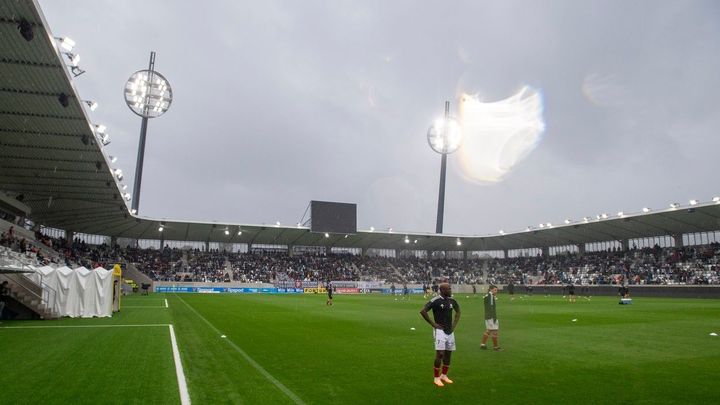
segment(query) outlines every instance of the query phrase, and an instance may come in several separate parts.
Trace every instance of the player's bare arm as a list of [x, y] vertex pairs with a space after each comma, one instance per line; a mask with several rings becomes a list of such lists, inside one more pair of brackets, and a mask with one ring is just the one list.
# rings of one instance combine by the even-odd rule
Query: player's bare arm
[[426, 321], [428, 323], [435, 329], [442, 329], [442, 326], [441, 326], [437, 324], [432, 320], [430, 318], [428, 315], [427, 309], [424, 308], [419, 312]]

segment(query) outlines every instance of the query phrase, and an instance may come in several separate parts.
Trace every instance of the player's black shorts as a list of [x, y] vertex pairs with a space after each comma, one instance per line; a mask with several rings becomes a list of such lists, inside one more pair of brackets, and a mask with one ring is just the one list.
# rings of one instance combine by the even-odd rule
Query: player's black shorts
[[575, 292], [573, 291], [569, 291], [569, 295], [575, 295]]

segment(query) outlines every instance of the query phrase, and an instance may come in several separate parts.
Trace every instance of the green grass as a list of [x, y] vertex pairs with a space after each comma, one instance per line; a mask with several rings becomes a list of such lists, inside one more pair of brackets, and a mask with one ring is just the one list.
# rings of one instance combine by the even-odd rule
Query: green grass
[[[122, 312], [109, 319], [67, 319], [55, 321], [6, 322], [0, 326], [138, 324], [174, 324], [192, 402], [199, 404], [232, 403], [294, 403], [279, 384], [308, 404], [435, 403], [629, 403], [718, 403], [720, 394], [715, 383], [720, 365], [720, 337], [709, 336], [709, 332], [720, 332], [720, 300], [636, 298], [633, 306], [619, 306], [616, 298], [600, 297], [569, 304], [557, 296], [510, 300], [502, 295], [498, 304], [503, 352], [481, 351], [478, 344], [484, 329], [481, 297], [455, 296], [462, 308], [462, 318], [456, 333], [458, 349], [454, 354], [450, 374], [456, 384], [439, 389], [432, 385], [433, 344], [430, 330], [418, 314], [424, 301], [416, 295], [409, 301], [396, 301], [388, 296], [335, 296], [335, 307], [326, 307], [323, 295], [249, 295], [157, 294], [146, 297], [129, 297]], [[179, 403], [179, 395], [167, 326], [135, 328], [0, 329], [0, 403]], [[164, 308], [163, 297], [169, 299], [169, 308]], [[160, 308], [130, 308], [134, 306], [156, 306]]]

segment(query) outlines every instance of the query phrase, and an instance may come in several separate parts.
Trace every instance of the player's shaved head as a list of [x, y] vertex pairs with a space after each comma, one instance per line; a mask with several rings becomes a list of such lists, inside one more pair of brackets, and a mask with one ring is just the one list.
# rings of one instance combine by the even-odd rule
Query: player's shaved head
[[439, 288], [442, 296], [445, 297], [450, 297], [451, 295], [451, 287], [449, 283], [444, 282], [439, 285]]

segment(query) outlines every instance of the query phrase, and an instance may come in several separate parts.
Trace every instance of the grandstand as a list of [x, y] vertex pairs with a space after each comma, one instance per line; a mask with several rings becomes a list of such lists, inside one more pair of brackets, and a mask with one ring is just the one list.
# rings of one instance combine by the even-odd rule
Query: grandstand
[[[311, 227], [208, 222], [152, 218], [132, 213], [124, 194], [122, 177], [116, 173], [90, 119], [84, 103], [37, 2], [16, 0], [0, 3], [0, 229], [0, 281], [9, 281], [14, 319], [55, 319], [69, 314], [55, 305], [59, 292], [34, 275], [41, 268], [63, 268], [81, 272], [122, 264], [124, 275], [139, 284], [151, 284], [157, 293], [146, 300], [131, 296], [129, 310], [116, 315], [123, 323], [148, 321], [148, 325], [173, 325], [173, 317], [166, 313], [143, 320], [131, 308], [169, 308], [167, 303], [185, 311], [177, 318], [199, 316], [192, 327], [177, 328], [190, 336], [179, 340], [202, 347], [202, 339], [219, 334], [220, 325], [238, 335], [243, 333], [234, 323], [219, 321], [219, 315], [230, 311], [230, 296], [211, 303], [206, 297], [169, 295], [175, 292], [232, 292], [315, 293], [330, 280], [346, 294], [365, 292], [387, 293], [390, 283], [408, 283], [415, 294], [423, 284], [448, 279], [461, 294], [470, 294], [473, 286], [514, 283], [534, 286], [547, 294], [561, 294], [561, 287], [569, 283], [591, 285], [594, 295], [615, 295], [617, 285], [632, 285], [634, 294], [716, 298], [720, 296], [720, 198], [651, 212], [629, 213], [495, 235], [434, 234], [423, 232], [358, 230], [355, 234], [311, 232]], [[196, 372], [190, 395], [202, 403], [228, 399], [232, 402], [297, 403], [338, 400], [324, 384], [318, 391], [330, 397], [314, 397], [293, 366], [274, 377], [234, 342], [226, 352], [210, 349], [217, 360], [227, 356], [250, 363], [203, 376]], [[156, 354], [165, 350], [164, 335], [151, 331], [147, 350], [131, 357], [136, 365], [152, 360], [163, 366], [158, 374], [139, 374], [157, 387], [173, 384], [180, 353], [173, 362]], [[246, 393], [246, 398], [234, 391], [224, 397], [227, 390], [191, 392], [193, 387], [212, 386], [211, 377], [228, 386], [235, 382], [227, 375], [251, 375], [244, 388], [261, 380], [263, 389], [273, 394]], [[189, 402], [177, 375], [180, 393], [164, 388], [147, 396], [149, 402]], [[114, 344], [141, 347], [144, 338], [123, 332]], [[274, 351], [245, 340], [244, 347], [255, 348], [267, 358], [282, 363]], [[192, 365], [203, 353], [195, 347], [182, 354], [184, 363]], [[309, 351], [292, 360], [310, 363], [318, 352]], [[344, 391], [350, 403], [362, 400], [360, 393]], [[362, 313], [362, 296], [351, 297], [358, 313]], [[715, 301], [697, 310], [718, 313]], [[212, 314], [199, 315], [194, 306], [205, 305]], [[304, 341], [307, 330], [285, 336]], [[718, 351], [699, 363], [709, 368]], [[327, 350], [342, 351], [346, 348], [333, 341]], [[372, 336], [357, 344], [371, 350]], [[80, 326], [78, 321], [65, 319], [61, 325]], [[322, 374], [322, 366], [308, 366], [311, 372]], [[376, 393], [369, 382], [361, 382], [363, 389]], [[383, 315], [371, 322], [394, 322]], [[282, 321], [273, 319], [268, 322], [282, 329]], [[198, 329], [197, 323], [210, 325], [210, 331]], [[369, 321], [349, 334], [368, 329]], [[254, 294], [244, 303], [260, 303]], [[367, 297], [371, 305], [380, 307], [374, 297]], [[469, 397], [458, 395], [457, 402], [467, 402]], [[11, 341], [30, 351], [20, 339]], [[279, 312], [293, 307], [285, 301]], [[364, 365], [369, 360], [359, 357], [353, 359]], [[413, 388], [403, 381], [400, 386], [409, 391]], [[140, 402], [142, 398], [132, 397], [127, 402]], [[589, 311], [587, 317], [605, 316]], [[109, 354], [103, 361], [118, 361]], [[296, 305], [311, 307], [308, 300]], [[391, 335], [397, 346], [403, 341]], [[60, 395], [54, 401], [71, 400]], [[104, 287], [110, 295], [112, 282]], [[74, 335], [61, 335], [69, 341]], [[128, 393], [114, 392], [120, 398]]]

